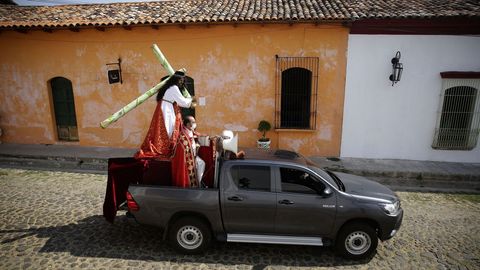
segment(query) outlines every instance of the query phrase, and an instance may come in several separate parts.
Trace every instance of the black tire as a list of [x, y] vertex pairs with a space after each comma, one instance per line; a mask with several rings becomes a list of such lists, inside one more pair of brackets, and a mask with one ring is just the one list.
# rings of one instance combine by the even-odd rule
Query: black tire
[[346, 225], [342, 228], [337, 237], [335, 245], [335, 252], [343, 257], [348, 259], [359, 260], [371, 257], [376, 250], [378, 244], [378, 240], [375, 228], [366, 223], [359, 222], [355, 222]]
[[209, 226], [203, 221], [201, 219], [189, 217], [184, 217], [186, 218], [181, 218], [174, 222], [169, 229], [168, 236], [169, 241], [173, 248], [177, 250], [178, 252], [186, 254], [200, 254], [206, 251], [209, 246], [211, 242], [211, 232]]

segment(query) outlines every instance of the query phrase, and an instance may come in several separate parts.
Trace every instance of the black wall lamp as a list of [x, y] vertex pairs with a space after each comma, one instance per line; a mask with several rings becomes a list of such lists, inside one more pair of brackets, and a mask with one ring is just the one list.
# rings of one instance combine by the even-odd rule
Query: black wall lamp
[[117, 63], [111, 63], [105, 64], [110, 68], [110, 66], [115, 65], [119, 68], [118, 69], [109, 69], [108, 72], [108, 76], [109, 84], [112, 84], [120, 82], [122, 84], [123, 82], [122, 77], [121, 62], [121, 58], [119, 58]]
[[399, 81], [400, 81], [403, 69], [403, 64], [399, 62], [401, 57], [401, 54], [398, 50], [394, 58], [393, 57], [391, 61], [392, 65], [392, 73], [389, 77], [390, 81], [392, 81], [392, 86]]

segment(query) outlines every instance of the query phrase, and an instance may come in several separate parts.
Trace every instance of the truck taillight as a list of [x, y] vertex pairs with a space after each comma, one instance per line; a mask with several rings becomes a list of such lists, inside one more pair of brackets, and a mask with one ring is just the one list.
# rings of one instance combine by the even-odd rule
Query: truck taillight
[[126, 196], [128, 210], [132, 212], [133, 211], [137, 211], [139, 210], [139, 206], [138, 205], [135, 201], [130, 193], [130, 192], [127, 191]]

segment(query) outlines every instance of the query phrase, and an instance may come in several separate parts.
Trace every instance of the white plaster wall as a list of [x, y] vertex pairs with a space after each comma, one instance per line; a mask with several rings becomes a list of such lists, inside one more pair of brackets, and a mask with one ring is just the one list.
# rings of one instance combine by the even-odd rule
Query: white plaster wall
[[[436, 150], [431, 148], [439, 108], [442, 83], [440, 72], [447, 71], [480, 71], [480, 37], [470, 36], [399, 35], [349, 35], [347, 74], [341, 149], [341, 157], [352, 157], [386, 159], [402, 159], [465, 162], [480, 162], [480, 149], [479, 142], [473, 150], [463, 151]], [[388, 78], [392, 70], [391, 60], [399, 50], [404, 69], [401, 81], [392, 87]]]

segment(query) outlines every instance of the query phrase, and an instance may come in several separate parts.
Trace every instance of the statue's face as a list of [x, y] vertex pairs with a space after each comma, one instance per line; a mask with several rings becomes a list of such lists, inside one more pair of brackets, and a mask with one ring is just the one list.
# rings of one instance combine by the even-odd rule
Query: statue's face
[[185, 81], [183, 77], [181, 79], [180, 77], [179, 83], [178, 81], [179, 86], [184, 86], [184, 81]]

